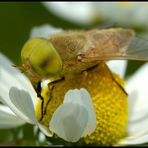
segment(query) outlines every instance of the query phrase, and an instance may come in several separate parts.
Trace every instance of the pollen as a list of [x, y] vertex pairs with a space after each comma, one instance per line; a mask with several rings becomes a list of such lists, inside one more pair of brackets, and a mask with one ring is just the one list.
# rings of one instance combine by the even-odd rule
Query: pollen
[[[93, 133], [81, 138], [85, 143], [89, 145], [113, 145], [117, 144], [119, 140], [125, 136], [126, 132], [127, 119], [128, 115], [127, 110], [127, 95], [123, 88], [125, 82], [117, 74], [113, 74], [108, 68], [106, 64], [102, 62], [98, 66], [91, 69], [87, 71], [87, 75], [84, 76], [84, 73], [75, 76], [69, 79], [62, 80], [54, 83], [50, 83], [45, 89], [43, 89], [41, 94], [44, 99], [44, 104], [40, 98], [36, 110], [36, 115], [38, 120], [43, 124], [49, 128], [49, 123], [55, 110], [56, 110], [58, 106], [62, 104], [64, 97], [66, 93], [69, 89], [76, 89], [85, 88], [90, 93], [96, 114], [97, 124], [96, 128]], [[41, 111], [42, 106], [43, 103], [43, 113]]]

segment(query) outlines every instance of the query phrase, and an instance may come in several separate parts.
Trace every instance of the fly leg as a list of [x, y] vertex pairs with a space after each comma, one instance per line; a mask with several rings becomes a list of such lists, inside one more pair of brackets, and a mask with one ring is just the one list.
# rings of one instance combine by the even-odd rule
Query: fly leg
[[44, 103], [44, 99], [41, 94], [42, 89], [41, 86], [41, 81], [39, 81], [36, 86], [35, 89], [37, 93], [37, 97], [41, 99], [41, 117], [39, 121], [41, 121], [43, 117], [44, 109], [43, 111]]

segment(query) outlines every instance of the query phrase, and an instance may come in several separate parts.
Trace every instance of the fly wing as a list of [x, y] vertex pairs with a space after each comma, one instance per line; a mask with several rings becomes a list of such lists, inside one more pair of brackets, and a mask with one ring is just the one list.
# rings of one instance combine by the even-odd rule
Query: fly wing
[[129, 29], [125, 29], [117, 28], [118, 29], [99, 30], [94, 30], [88, 33], [89, 46], [85, 47], [85, 48], [84, 52], [80, 53], [78, 57], [79, 60], [83, 62], [99, 61], [110, 60], [139, 60], [148, 61], [148, 41], [144, 39], [135, 36], [135, 35], [133, 31]]
[[133, 38], [128, 47], [123, 56], [128, 59], [131, 60], [139, 60], [148, 61], [148, 40], [138, 37], [133, 37]]

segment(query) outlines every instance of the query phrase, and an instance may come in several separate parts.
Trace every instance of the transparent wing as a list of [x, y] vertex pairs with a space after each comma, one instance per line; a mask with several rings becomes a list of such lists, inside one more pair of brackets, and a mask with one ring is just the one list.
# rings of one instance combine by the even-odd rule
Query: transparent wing
[[112, 60], [135, 60], [148, 61], [148, 40], [143, 38], [137, 37], [133, 37], [125, 49], [113, 51], [109, 50], [103, 53], [103, 55], [99, 56], [99, 54], [95, 55], [87, 54], [82, 54], [78, 56], [79, 57], [77, 58], [83, 62], [97, 61]]
[[148, 40], [143, 38], [138, 37], [134, 37], [128, 47], [126, 51], [125, 52], [125, 56], [128, 58], [126, 59], [140, 60], [144, 60], [148, 61]]

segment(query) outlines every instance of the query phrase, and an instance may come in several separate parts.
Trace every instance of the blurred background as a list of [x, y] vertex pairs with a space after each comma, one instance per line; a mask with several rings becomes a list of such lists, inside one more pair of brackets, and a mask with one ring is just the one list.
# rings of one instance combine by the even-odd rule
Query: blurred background
[[[0, 2], [0, 51], [13, 61], [16, 65], [20, 65], [21, 63], [20, 53], [23, 45], [29, 39], [30, 33], [32, 28], [36, 26], [40, 26], [44, 24], [49, 24], [55, 27], [67, 29], [86, 29], [94, 27], [107, 28], [114, 27], [118, 27], [131, 28], [135, 30], [137, 34], [144, 37], [148, 39], [148, 18], [147, 20], [148, 12], [148, 3], [140, 2], [103, 2], [40, 2]], [[31, 125], [26, 124], [22, 127], [6, 130], [0, 130], [0, 146], [3, 145], [44, 145], [46, 142], [43, 135], [39, 134], [40, 132]], [[127, 77], [137, 70], [144, 62], [130, 61], [129, 60], [126, 75]]]

